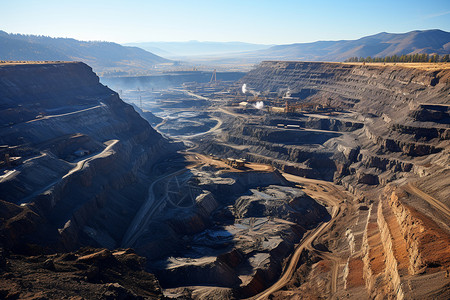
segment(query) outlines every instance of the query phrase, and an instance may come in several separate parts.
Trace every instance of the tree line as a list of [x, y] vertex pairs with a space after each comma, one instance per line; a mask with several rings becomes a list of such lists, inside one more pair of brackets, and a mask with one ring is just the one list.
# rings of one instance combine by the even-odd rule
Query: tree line
[[344, 61], [347, 62], [369, 62], [367, 63], [376, 62], [402, 62], [406, 63], [411, 62], [435, 62], [433, 63], [442, 62], [450, 62], [449, 54], [442, 55], [434, 54], [428, 55], [430, 54], [421, 54], [418, 53], [414, 54], [400, 55], [396, 55], [381, 57], [370, 57], [372, 56], [364, 57], [351, 57]]

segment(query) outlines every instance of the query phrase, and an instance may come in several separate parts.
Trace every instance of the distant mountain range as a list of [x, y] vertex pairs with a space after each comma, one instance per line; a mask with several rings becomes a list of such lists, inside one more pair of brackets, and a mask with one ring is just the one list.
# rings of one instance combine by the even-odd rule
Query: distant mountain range
[[73, 61], [81, 61], [87, 63], [97, 72], [126, 72], [130, 70], [147, 70], [152, 68], [158, 64], [171, 62], [169, 60], [149, 52], [137, 47], [129, 47], [110, 42], [91, 41], [87, 42], [68, 38], [54, 38], [42, 36], [14, 34], [9, 34], [0, 30], [0, 60], [50, 60]]
[[268, 48], [274, 45], [255, 44], [240, 42], [212, 42], [189, 41], [185, 42], [148, 42], [126, 43], [125, 46], [135, 46], [165, 57], [182, 57], [187, 56], [210, 55], [226, 54], [259, 50]]
[[424, 31], [413, 31], [406, 33], [397, 34], [384, 32], [354, 40], [326, 41], [321, 41], [310, 43], [301, 43], [295, 44], [274, 46], [267, 49], [241, 55], [247, 57], [251, 57], [258, 60], [292, 60], [315, 61], [343, 61], [350, 57], [382, 57], [395, 55], [421, 53], [434, 54], [450, 54], [450, 33], [440, 30], [426, 30]]
[[[155, 65], [171, 68], [171, 65], [186, 67], [200, 65], [223, 70], [249, 70], [255, 64], [265, 60], [335, 61], [343, 61], [351, 57], [380, 57], [405, 54], [423, 53], [432, 54], [450, 54], [450, 32], [435, 30], [413, 31], [406, 33], [396, 34], [384, 32], [355, 40], [323, 41], [274, 46], [237, 42], [201, 42], [197, 41], [181, 42], [156, 42], [132, 43], [125, 46], [110, 42], [88, 41], [80, 41], [69, 38], [54, 38], [42, 36], [13, 34], [0, 31], [0, 60], [55, 60], [82, 61], [92, 66], [94, 70], [101, 75], [144, 75], [155, 69]], [[168, 57], [175, 57], [183, 62], [175, 62], [154, 54], [155, 53]]]

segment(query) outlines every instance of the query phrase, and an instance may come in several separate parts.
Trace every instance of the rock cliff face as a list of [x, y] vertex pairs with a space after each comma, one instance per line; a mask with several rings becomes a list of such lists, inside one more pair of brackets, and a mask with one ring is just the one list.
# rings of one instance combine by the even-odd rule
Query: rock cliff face
[[[412, 172], [423, 175], [428, 174], [418, 161], [435, 154], [443, 155], [448, 158], [447, 151], [449, 144], [448, 136], [450, 128], [449, 110], [450, 72], [446, 69], [432, 71], [396, 66], [356, 65], [337, 63], [293, 62], [280, 62], [270, 61], [261, 63], [257, 68], [249, 72], [240, 82], [247, 84], [250, 90], [265, 95], [277, 94], [283, 97], [287, 91], [298, 101], [321, 104], [345, 112], [334, 116], [299, 115], [287, 117], [266, 117], [264, 127], [256, 128], [247, 122], [235, 122], [229, 126], [229, 135], [225, 136], [230, 143], [241, 145], [246, 143], [251, 145], [252, 152], [261, 155], [256, 159], [263, 162], [265, 157], [275, 158], [273, 164], [286, 170], [311, 177], [328, 179], [356, 174], [356, 182], [375, 185], [379, 183], [385, 184], [394, 179], [393, 173]], [[288, 130], [284, 129], [290, 126], [296, 126], [301, 130]], [[291, 166], [281, 163], [276, 159], [289, 162]], [[313, 132], [317, 129], [327, 131]], [[379, 171], [390, 173], [382, 175]]]
[[447, 96], [450, 88], [450, 75], [448, 71], [430, 71], [392, 66], [375, 66], [365, 65], [359, 66], [346, 64], [311, 62], [284, 62], [268, 61], [262, 63], [255, 69], [249, 72], [241, 81], [257, 91], [285, 92], [289, 89], [292, 96], [297, 96], [303, 99], [308, 98], [325, 104], [328, 101], [343, 108], [353, 108], [358, 111], [377, 114], [387, 113], [393, 110], [399, 111], [411, 104], [424, 103], [435, 103], [436, 99], [439, 99], [437, 103], [450, 103]]
[[[277, 113], [281, 108], [268, 113], [233, 107], [216, 112], [217, 116], [225, 120], [221, 133], [214, 142], [198, 146], [203, 152], [225, 157], [243, 157], [251, 161], [268, 163], [285, 172], [311, 178], [332, 181], [343, 186], [354, 195], [354, 199], [340, 203], [339, 208], [344, 212], [337, 217], [331, 229], [318, 239], [332, 253], [321, 252], [322, 261], [307, 260], [291, 281], [288, 290], [275, 293], [273, 297], [283, 299], [297, 295], [301, 298], [315, 297], [394, 298], [400, 299], [449, 298], [448, 254], [449, 226], [449, 206], [450, 142], [449, 138], [450, 72], [448, 68], [432, 71], [422, 68], [324, 63], [288, 62], [264, 62], [239, 81], [261, 98], [267, 97], [273, 106], [280, 106], [279, 96], [285, 96], [288, 91], [292, 97], [285, 97], [282, 101], [302, 103], [302, 109], [309, 104], [320, 104], [328, 109], [318, 109], [313, 112], [303, 109], [294, 113]], [[256, 211], [258, 201], [248, 206]]]
[[[116, 247], [122, 238], [124, 231], [147, 194], [149, 167], [156, 161], [171, 151], [171, 147], [131, 106], [124, 103], [115, 92], [100, 84], [98, 78], [87, 65], [80, 63], [49, 63], [45, 64], [0, 65], [0, 117], [1, 121], [0, 138], [2, 168], [0, 176], [0, 198], [10, 214], [1, 217], [12, 220], [2, 224], [2, 231], [7, 235], [8, 229], [21, 227], [19, 234], [4, 240], [10, 246], [25, 252], [33, 244], [56, 249], [72, 249], [86, 244], [111, 248]], [[26, 230], [22, 227], [22, 222], [33, 224]]]

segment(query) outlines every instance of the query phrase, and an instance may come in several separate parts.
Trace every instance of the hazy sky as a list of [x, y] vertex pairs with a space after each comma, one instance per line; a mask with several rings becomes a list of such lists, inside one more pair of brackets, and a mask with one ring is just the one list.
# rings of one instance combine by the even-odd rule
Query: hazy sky
[[271, 44], [281, 44], [327, 40], [354, 39], [384, 31], [394, 33], [405, 32], [418, 29], [441, 29], [450, 32], [450, 0], [427, 1], [405, 0], [352, 1], [290, 0], [276, 0], [272, 1], [260, 0], [220, 0], [168, 0], [164, 1], [150, 0], [72, 0], [0, 0], [0, 29], [10, 33], [18, 33], [44, 35], [55, 37], [70, 37], [82, 40], [101, 40], [121, 43], [144, 41], [186, 41], [190, 40], [211, 41], [238, 41]]

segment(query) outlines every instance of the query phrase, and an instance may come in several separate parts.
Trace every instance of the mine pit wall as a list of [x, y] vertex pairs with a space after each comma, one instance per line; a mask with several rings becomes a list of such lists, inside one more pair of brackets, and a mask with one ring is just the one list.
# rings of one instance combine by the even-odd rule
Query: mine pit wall
[[[408, 195], [400, 188], [388, 186], [381, 197], [376, 208], [376, 221], [384, 251], [384, 260], [382, 276], [385, 278], [382, 281], [379, 274], [374, 274], [372, 268], [371, 249], [369, 241], [369, 223], [375, 221], [375, 216], [372, 212], [372, 204], [369, 210], [369, 219], [363, 234], [362, 249], [363, 273], [367, 289], [372, 298], [378, 295], [386, 295], [400, 299], [414, 297], [414, 288], [420, 288], [414, 285], [401, 285], [406, 279], [402, 280], [402, 276], [416, 275], [427, 273], [429, 268], [437, 268], [437, 270], [445, 270], [449, 268], [450, 264], [450, 253], [446, 249], [450, 240], [448, 234], [444, 232], [431, 220], [426, 221], [422, 218], [426, 218], [404, 203], [401, 199]], [[394, 247], [394, 240], [383, 211], [391, 210], [398, 224], [401, 232], [401, 237], [406, 243], [406, 248], [409, 260], [408, 267], [408, 274], [401, 275], [399, 271], [399, 264]], [[436, 269], [432, 269], [431, 273], [436, 272]], [[425, 225], [427, 221], [429, 224]]]
[[382, 171], [391, 170], [395, 172], [410, 172], [413, 168], [415, 164], [408, 162], [393, 158], [376, 156], [377, 155], [371, 155], [370, 151], [362, 150], [358, 158], [358, 161], [361, 161], [365, 166], [370, 168], [374, 167]]
[[335, 119], [326, 119], [310, 117], [305, 121], [300, 121], [294, 118], [290, 119], [282, 119], [284, 118], [276, 119], [271, 119], [268, 121], [268, 125], [273, 126], [277, 126], [278, 124], [289, 125], [298, 125], [303, 128], [308, 128], [315, 129], [332, 131], [341, 132], [348, 132], [356, 130], [364, 127], [364, 123], [360, 122]]
[[430, 270], [442, 269], [447, 270], [450, 266], [450, 252], [448, 246], [450, 243], [450, 236], [448, 232], [439, 227], [434, 221], [407, 204], [406, 203], [408, 194], [400, 188], [390, 188], [386, 188], [385, 197], [388, 201], [394, 215], [397, 221], [400, 226], [400, 230], [406, 243], [407, 250], [409, 255], [409, 263], [408, 270], [410, 274], [417, 274], [426, 273]]
[[393, 248], [392, 239], [388, 226], [385, 219], [383, 215], [382, 201], [380, 201], [378, 206], [377, 219], [378, 226], [380, 230], [382, 243], [384, 248], [386, 260], [385, 261], [385, 278], [388, 285], [388, 294], [393, 295], [398, 299], [404, 299], [404, 293], [401, 286], [401, 281], [400, 276], [398, 270], [398, 263], [395, 257]]
[[[305, 160], [304, 156], [316, 157], [323, 160], [325, 156], [317, 157], [317, 153], [300, 151], [245, 136], [245, 129], [232, 128], [233, 135], [228, 137], [228, 141], [241, 145], [245, 141], [254, 146], [248, 154], [249, 159], [271, 164], [269, 157], [276, 157], [271, 163], [278, 168], [298, 175], [335, 181], [340, 182], [353, 193], [358, 193], [356, 185], [345, 181], [345, 177], [354, 173], [347, 168], [353, 163], [361, 163], [362, 167], [375, 169], [377, 174], [360, 174], [361, 183], [385, 185], [396, 178], [387, 174], [378, 174], [387, 171], [394, 173], [413, 173], [419, 176], [429, 175], [427, 170], [414, 162], [415, 159], [443, 152], [442, 141], [447, 141], [450, 128], [446, 128], [449, 118], [450, 71], [446, 70], [431, 71], [397, 66], [356, 65], [336, 63], [266, 61], [250, 72], [239, 81], [246, 84], [253, 90], [264, 93], [269, 92], [283, 95], [289, 89], [292, 95], [306, 102], [329, 104], [334, 107], [355, 111], [364, 116], [384, 118], [385, 123], [372, 124], [369, 120], [362, 129], [362, 123], [356, 122], [347, 124], [342, 122], [313, 120], [295, 122], [290, 120], [288, 124], [295, 124], [303, 127], [329, 130], [352, 131], [371, 144], [368, 148], [343, 145], [338, 141], [331, 140], [324, 143], [329, 153], [323, 152], [336, 165], [327, 172], [323, 169], [319, 173], [317, 167], [297, 163]], [[407, 116], [423, 125], [405, 126], [394, 121]], [[267, 124], [273, 126], [284, 121], [278, 117]], [[384, 151], [386, 155], [379, 155], [373, 151], [377, 147]], [[395, 153], [398, 158], [390, 157], [388, 153]], [[389, 130], [394, 133], [388, 135]], [[405, 160], [399, 159], [403, 155]], [[263, 154], [259, 156], [252, 153]]]
[[392, 66], [355, 65], [338, 63], [265, 61], [261, 63], [257, 68], [251, 71], [239, 81], [245, 83], [252, 89], [263, 92], [267, 91], [283, 93], [289, 88], [293, 97], [298, 93], [301, 98], [324, 104], [330, 99], [332, 106], [337, 106], [341, 108], [352, 108], [361, 112], [373, 113], [380, 116], [384, 113], [389, 114], [395, 104], [395, 110], [402, 110], [412, 104], [417, 106], [418, 98], [423, 103], [432, 103], [436, 99], [443, 99], [447, 105], [450, 101], [446, 96], [450, 87], [450, 73], [446, 71], [430, 71]]
[[[384, 126], [394, 133], [390, 137], [385, 128], [379, 129], [369, 122], [363, 128], [349, 125], [365, 142], [358, 147], [341, 144], [338, 138], [325, 143], [326, 147], [333, 150], [336, 169], [334, 179], [358, 197], [364, 198], [364, 194], [355, 180], [354, 170], [346, 169], [353, 163], [358, 167], [369, 168], [377, 171], [377, 185], [386, 186], [392, 179], [385, 175], [393, 171], [399, 176], [409, 173], [419, 176], [426, 176], [428, 171], [413, 159], [418, 157], [422, 160], [426, 157], [443, 151], [442, 141], [448, 140], [449, 128], [445, 128], [448, 117], [448, 111], [450, 84], [450, 71], [430, 71], [397, 67], [360, 66], [328, 63], [279, 62], [262, 62], [259, 67], [249, 73], [241, 81], [253, 89], [262, 92], [277, 92], [282, 95], [289, 89], [294, 96], [299, 96], [306, 102], [324, 103], [327, 99], [332, 101], [331, 105], [341, 108], [354, 110], [362, 114], [369, 113], [385, 119]], [[399, 299], [411, 297], [415, 292], [403, 284], [395, 251], [393, 237], [382, 210], [392, 210], [406, 244], [409, 259], [408, 272], [410, 276], [425, 273], [428, 266], [441, 266], [446, 269], [450, 263], [449, 254], [441, 250], [438, 255], [431, 257], [433, 250], [425, 244], [430, 237], [424, 237], [432, 228], [429, 222], [425, 224], [413, 210], [398, 199], [404, 196], [400, 190], [390, 190], [380, 198], [379, 203], [371, 204], [367, 223], [363, 235], [361, 253], [363, 264], [363, 277], [370, 297], [393, 297]], [[392, 112], [404, 112], [423, 125], [408, 126], [395, 123], [396, 117], [390, 118]], [[280, 161], [286, 160], [277, 166], [281, 169], [287, 166], [292, 157], [285, 155], [285, 149], [277, 146], [265, 145], [265, 141], [258, 141], [260, 146], [275, 152], [281, 149]], [[439, 237], [439, 228], [429, 234], [437, 241], [445, 244], [449, 236], [444, 234]], [[289, 123], [306, 127], [325, 123], [289, 122]], [[335, 128], [331, 122], [329, 131], [335, 129], [347, 131], [341, 124]], [[309, 172], [303, 172], [302, 176], [314, 178], [314, 169]], [[242, 145], [239, 135], [228, 139]], [[376, 148], [385, 150], [384, 155], [373, 152]], [[272, 121], [271, 126], [283, 123], [281, 119]], [[373, 244], [377, 234], [382, 244]], [[432, 105], [420, 103], [440, 103], [436, 108]], [[436, 261], [436, 257], [443, 257], [443, 262]], [[389, 155], [390, 152], [399, 153], [394, 157]], [[371, 234], [374, 250], [370, 245]], [[296, 173], [295, 169], [284, 171]], [[371, 265], [376, 257], [376, 266]], [[265, 161], [276, 165], [275, 161]]]
[[[271, 164], [276, 168], [289, 173], [301, 176], [306, 176], [310, 178], [332, 180], [336, 166], [332, 159], [332, 153], [321, 149], [308, 149], [308, 147], [299, 147], [274, 143], [258, 139], [257, 137], [248, 132], [249, 135], [244, 135], [240, 133], [233, 132], [224, 134], [223, 137], [226, 141], [238, 145], [249, 146], [248, 150], [242, 151], [232, 147], [224, 143], [213, 143], [198, 146], [200, 151], [206, 154], [213, 153], [224, 158], [229, 157], [241, 157], [253, 162]], [[310, 166], [301, 163], [309, 159]]]
[[[381, 124], [370, 125], [370, 122], [364, 125], [360, 122], [346, 122], [335, 120], [316, 120], [312, 118], [306, 121], [289, 121], [289, 124], [299, 125], [305, 128], [312, 128], [325, 130], [354, 131], [360, 129], [370, 142], [386, 151], [402, 154], [412, 158], [425, 156], [441, 152], [444, 149], [434, 142], [426, 143], [429, 139], [447, 140], [450, 128], [444, 128], [448, 118], [448, 110], [450, 86], [450, 74], [449, 70], [432, 71], [394, 66], [355, 65], [338, 63], [265, 61], [239, 81], [245, 83], [254, 90], [264, 93], [269, 92], [283, 95], [289, 89], [292, 95], [300, 97], [301, 101], [326, 104], [329, 100], [331, 106], [343, 109], [350, 109], [363, 115], [367, 114], [384, 118], [387, 123], [380, 125], [386, 127], [381, 130], [375, 127]], [[360, 160], [367, 168], [376, 167], [383, 171], [390, 170], [394, 172], [415, 172], [424, 175], [422, 170], [410, 162], [378, 157], [365, 152], [355, 159], [348, 156], [339, 144], [335, 152], [342, 152], [348, 161], [336, 160], [336, 177], [348, 175], [347, 165]], [[264, 141], [256, 140], [265, 148], [273, 152], [279, 152], [284, 154], [276, 158], [296, 163], [301, 157], [293, 155], [295, 151], [287, 153], [282, 147], [270, 146]], [[428, 123], [414, 129], [418, 131], [411, 135], [411, 128], [395, 122], [401, 114], [403, 118], [409, 113], [414, 120]], [[242, 145], [240, 133], [246, 133], [242, 130], [228, 140]], [[317, 177], [313, 170], [303, 169], [299, 174]], [[389, 136], [386, 132], [388, 128], [398, 135], [410, 135], [399, 138]], [[269, 125], [287, 122], [276, 118]], [[436, 124], [431, 122], [443, 122], [442, 128], [434, 128]], [[387, 184], [389, 178], [379, 178], [381, 184]], [[353, 152], [359, 152], [359, 149], [353, 148]]]
[[433, 154], [439, 152], [443, 150], [442, 148], [438, 148], [432, 145], [421, 143], [399, 141], [392, 139], [386, 138], [382, 136], [378, 136], [372, 133], [366, 125], [365, 130], [366, 136], [376, 144], [382, 146], [386, 149], [393, 152], [401, 152], [407, 155], [412, 156], [421, 156]]
[[[54, 63], [0, 67], [0, 94], [4, 110], [0, 110], [0, 117], [6, 112], [15, 121], [7, 127], [1, 127], [0, 144], [19, 145], [25, 143], [30, 147], [35, 147], [38, 156], [39, 152], [46, 153], [49, 161], [43, 163], [66, 164], [69, 170], [76, 166], [64, 160], [66, 157], [57, 157], [61, 149], [52, 154], [53, 148], [44, 148], [62, 138], [80, 134], [100, 145], [118, 140], [116, 144], [107, 152], [88, 160], [82, 169], [65, 176], [67, 171], [61, 169], [55, 173], [60, 178], [55, 182], [50, 182], [50, 177], [42, 176], [49, 186], [47, 192], [31, 197], [29, 207], [45, 218], [44, 225], [48, 233], [42, 240], [32, 242], [45, 245], [51, 244], [52, 248], [60, 250], [74, 249], [82, 245], [91, 245], [111, 248], [117, 246], [121, 239], [124, 229], [147, 196], [149, 183], [145, 175], [153, 164], [176, 150], [127, 104], [123, 102], [115, 92], [100, 84], [98, 78], [90, 67], [82, 63]], [[35, 118], [36, 114], [44, 110], [50, 115], [55, 111], [55, 116]], [[12, 199], [20, 200], [22, 196], [12, 194]], [[86, 231], [88, 227], [95, 230], [90, 236]], [[37, 163], [33, 168], [43, 169]], [[28, 194], [40, 189], [35, 187]], [[58, 245], [53, 244], [59, 239]]]
[[[151, 164], [155, 156], [162, 155], [162, 145], [155, 145], [155, 148], [137, 155], [132, 150], [130, 145], [125, 145], [119, 141], [103, 156], [92, 160], [82, 169], [68, 176], [56, 185], [50, 193], [40, 197], [36, 201], [36, 207], [45, 207], [44, 211], [49, 211], [48, 217], [58, 228], [65, 249], [73, 249], [85, 243], [89, 243], [84, 235], [80, 236], [86, 226], [97, 227], [91, 223], [97, 218], [99, 212], [111, 206], [116, 206], [115, 201], [122, 201], [121, 206], [128, 202], [131, 207], [135, 207], [139, 200], [134, 203], [127, 199], [127, 195], [121, 192], [124, 189], [131, 187], [142, 190], [142, 195], [146, 191], [144, 183], [139, 178], [138, 172], [143, 166]], [[103, 235], [109, 237], [104, 242], [93, 237], [93, 241], [102, 247], [115, 248], [123, 235], [125, 226], [118, 226], [119, 223], [123, 225], [130, 221], [119, 215], [116, 221], [98, 229]]]
[[450, 140], [450, 128], [423, 128], [414, 126], [410, 126], [402, 124], [392, 124], [389, 128], [400, 133], [413, 135], [420, 139], [424, 139], [427, 140], [431, 139], [436, 138], [440, 140]]
[[[114, 248], [118, 246], [126, 229], [134, 214], [147, 195], [148, 184], [139, 173], [148, 169], [154, 163], [166, 155], [167, 143], [161, 139], [154, 144], [149, 146], [145, 151], [137, 151], [140, 147], [133, 146], [142, 138], [135, 137], [127, 141], [118, 141], [106, 155], [92, 160], [81, 170], [63, 179], [53, 190], [50, 195], [52, 206], [50, 211], [53, 216], [49, 216], [58, 228], [65, 249], [74, 249], [84, 244], [94, 244], [101, 247]], [[99, 239], [92, 235], [89, 239], [84, 231], [85, 226], [96, 228], [100, 224], [98, 231], [99, 235], [108, 237]], [[115, 221], [100, 220], [98, 214], [106, 209], [114, 215]], [[69, 219], [63, 225], [59, 219], [64, 216]], [[116, 209], [125, 210], [127, 215], [115, 211]], [[140, 198], [133, 199], [136, 195]]]
[[[381, 125], [398, 133], [411, 136], [398, 139], [388, 136], [385, 131], [377, 129], [375, 125], [366, 124], [362, 130], [366, 137], [374, 144], [388, 151], [406, 155], [412, 158], [424, 156], [441, 152], [444, 149], [433, 143], [426, 143], [431, 139], [446, 140], [450, 129], [445, 126], [448, 115], [448, 111], [450, 84], [450, 74], [449, 70], [431, 71], [393, 66], [356, 65], [338, 63], [288, 62], [267, 61], [262, 63], [255, 69], [250, 72], [239, 81], [259, 92], [275, 92], [283, 96], [288, 88], [293, 96], [300, 96], [301, 101], [326, 104], [328, 100], [332, 106], [344, 109], [350, 109], [361, 114], [374, 114], [374, 116], [383, 117], [387, 123]], [[362, 128], [363, 123], [355, 122], [345, 123], [341, 121], [315, 120], [311, 117], [309, 121], [289, 122], [307, 128], [327, 130], [352, 131]], [[370, 167], [382, 166], [381, 170], [390, 169], [395, 172], [421, 171], [411, 163], [392, 159], [368, 157], [367, 152], [365, 156], [357, 159]], [[423, 127], [417, 127], [412, 135], [410, 127], [395, 123], [400, 112], [405, 116], [410, 112], [412, 118], [418, 121], [427, 122]], [[345, 163], [337, 162], [336, 167], [338, 172], [342, 171], [345, 176]], [[274, 126], [276, 122], [283, 123], [282, 119], [276, 119], [268, 124]], [[434, 128], [436, 124], [431, 122], [444, 122], [441, 128]], [[295, 161], [296, 157], [289, 156], [286, 160]], [[439, 103], [439, 105], [426, 104], [428, 103]], [[383, 184], [388, 183], [382, 177]], [[240, 137], [233, 137], [234, 141]], [[347, 158], [351, 162], [356, 162], [351, 159]]]
[[400, 202], [398, 192], [394, 191], [390, 194], [389, 204], [400, 226], [401, 231], [404, 238], [406, 240], [410, 263], [409, 264], [409, 274], [419, 274], [424, 271], [425, 265], [421, 255], [420, 248], [420, 244], [419, 237], [417, 234], [418, 232], [422, 232], [426, 230], [421, 221], [417, 219], [412, 216], [410, 211]]
[[372, 204], [369, 209], [368, 219], [366, 225], [363, 236], [362, 245], [362, 250], [363, 272], [363, 277], [365, 281], [365, 284], [370, 295], [374, 298], [374, 294], [376, 290], [376, 278], [371, 268], [370, 250], [368, 239], [368, 227], [371, 220], [370, 219], [372, 214], [373, 204]]
[[109, 89], [99, 84], [99, 79], [89, 66], [83, 63], [73, 62], [67, 62], [63, 63], [33, 64], [9, 65], [1, 65], [0, 70], [1, 85], [0, 96], [6, 105], [13, 105], [15, 100], [20, 99], [22, 103], [35, 103], [39, 100], [44, 106], [50, 103], [56, 107], [67, 104], [67, 97], [54, 99], [54, 95], [65, 96], [72, 96], [90, 95], [95, 94], [100, 95]]

